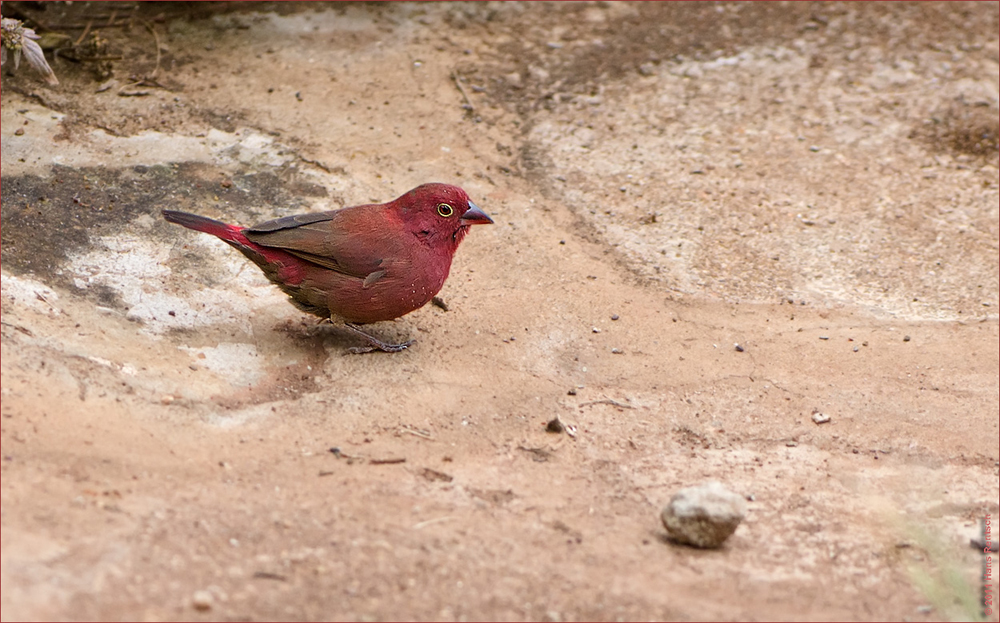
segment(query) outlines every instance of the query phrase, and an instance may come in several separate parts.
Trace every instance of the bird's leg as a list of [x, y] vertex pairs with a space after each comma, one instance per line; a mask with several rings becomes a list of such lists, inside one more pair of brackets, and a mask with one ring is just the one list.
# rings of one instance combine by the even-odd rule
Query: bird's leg
[[371, 352], [375, 350], [392, 353], [399, 352], [405, 349], [413, 343], [413, 339], [399, 344], [392, 344], [384, 342], [367, 333], [352, 323], [346, 322], [342, 325], [365, 339], [369, 344], [369, 346], [361, 347], [352, 347], [348, 350], [354, 354], [359, 354]]

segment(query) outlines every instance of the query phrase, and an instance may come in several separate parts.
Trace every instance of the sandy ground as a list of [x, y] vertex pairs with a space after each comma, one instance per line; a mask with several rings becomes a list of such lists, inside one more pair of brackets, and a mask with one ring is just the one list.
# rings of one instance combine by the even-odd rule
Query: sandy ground
[[[2, 619], [415, 619], [474, 620], [695, 619], [967, 619], [981, 615], [984, 556], [969, 546], [983, 518], [998, 513], [998, 4], [397, 4], [279, 5], [6, 3], [2, 11], [72, 37], [53, 66], [62, 84], [50, 88], [25, 68], [2, 79]], [[460, 184], [497, 224], [473, 229], [457, 255], [443, 301], [371, 330], [387, 339], [417, 339], [403, 354], [349, 355], [355, 337], [301, 315], [244, 258], [220, 242], [163, 222], [161, 208], [181, 209], [247, 225], [278, 216], [390, 199], [427, 180]], [[674, 490], [715, 479], [748, 498], [748, 518], [721, 550], [705, 552], [669, 543], [657, 515]], [[575, 436], [545, 432], [556, 416], [575, 427]]]

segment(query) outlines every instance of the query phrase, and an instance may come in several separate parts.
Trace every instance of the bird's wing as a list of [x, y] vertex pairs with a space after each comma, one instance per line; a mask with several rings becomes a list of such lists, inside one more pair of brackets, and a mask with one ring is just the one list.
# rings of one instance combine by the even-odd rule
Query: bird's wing
[[[380, 225], [379, 213], [369, 210], [345, 209], [332, 211], [283, 217], [247, 229], [243, 232], [249, 240], [262, 246], [282, 249], [304, 260], [343, 274], [367, 280], [376, 280], [386, 273], [381, 268], [385, 262], [385, 254], [392, 251], [391, 246], [384, 243], [387, 232]], [[372, 276], [381, 271], [382, 275]]]
[[274, 219], [246, 229], [246, 233], [263, 234], [275, 232], [282, 230], [293, 229], [306, 225], [333, 220], [340, 211], [340, 210], [307, 214], [301, 214]]

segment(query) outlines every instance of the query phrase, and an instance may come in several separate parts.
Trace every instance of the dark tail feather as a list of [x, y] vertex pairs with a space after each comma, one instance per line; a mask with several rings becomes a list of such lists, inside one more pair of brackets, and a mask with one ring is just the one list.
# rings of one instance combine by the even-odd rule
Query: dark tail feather
[[247, 242], [241, 228], [205, 217], [188, 213], [170, 210], [162, 210], [162, 215], [169, 222], [181, 225], [187, 228], [216, 236], [228, 242], [238, 242], [242, 244]]
[[262, 269], [268, 278], [289, 292], [288, 288], [297, 284], [302, 278], [295, 273], [285, 273], [286, 269], [303, 263], [299, 260], [281, 249], [269, 249], [249, 241], [243, 232], [244, 228], [232, 225], [194, 214], [170, 210], [162, 210], [162, 215], [169, 222], [178, 224], [190, 229], [214, 235], [236, 249]]

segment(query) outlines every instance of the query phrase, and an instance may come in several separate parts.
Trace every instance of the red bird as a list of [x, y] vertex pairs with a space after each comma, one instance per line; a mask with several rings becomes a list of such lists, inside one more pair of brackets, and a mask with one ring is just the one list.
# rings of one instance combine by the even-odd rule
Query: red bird
[[350, 207], [332, 211], [284, 217], [247, 228], [227, 224], [197, 215], [164, 209], [162, 213], [167, 221], [216, 236], [235, 248], [262, 269], [266, 277], [291, 297], [291, 302], [301, 310], [344, 325], [365, 338], [372, 347], [351, 350], [362, 353], [376, 349], [395, 353], [413, 343], [386, 344], [355, 326], [398, 318], [425, 305], [440, 291], [448, 275], [454, 253], [472, 224], [492, 224], [492, 219], [476, 206], [462, 189], [451, 185], [432, 183], [419, 186], [391, 202]]

